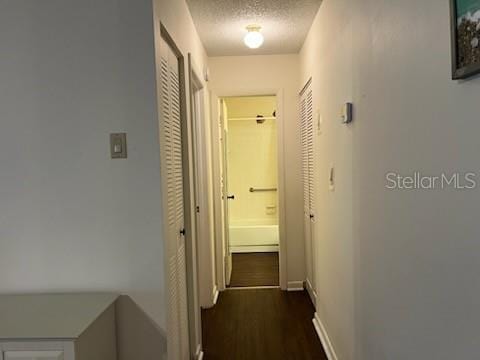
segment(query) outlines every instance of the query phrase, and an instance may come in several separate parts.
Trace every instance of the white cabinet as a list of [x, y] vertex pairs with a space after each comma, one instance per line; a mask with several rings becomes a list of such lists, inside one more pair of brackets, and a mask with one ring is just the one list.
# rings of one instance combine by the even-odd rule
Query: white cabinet
[[43, 340], [41, 339], [34, 340], [22, 339], [11, 339], [9, 340], [0, 340], [0, 360], [76, 360], [77, 358], [75, 352], [75, 340], [55, 341], [48, 339]]
[[15, 295], [0, 296], [0, 360], [117, 360], [117, 353], [115, 318], [115, 303], [118, 296], [110, 294], [55, 294], [51, 295]]
[[4, 354], [4, 360], [64, 360], [64, 351], [6, 351]]

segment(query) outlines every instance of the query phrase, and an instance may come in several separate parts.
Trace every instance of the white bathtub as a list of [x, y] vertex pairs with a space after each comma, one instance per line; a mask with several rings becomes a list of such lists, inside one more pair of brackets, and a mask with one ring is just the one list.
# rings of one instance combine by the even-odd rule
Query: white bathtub
[[278, 225], [231, 225], [229, 228], [229, 236], [230, 248], [233, 253], [246, 252], [278, 252], [279, 242], [279, 229]]

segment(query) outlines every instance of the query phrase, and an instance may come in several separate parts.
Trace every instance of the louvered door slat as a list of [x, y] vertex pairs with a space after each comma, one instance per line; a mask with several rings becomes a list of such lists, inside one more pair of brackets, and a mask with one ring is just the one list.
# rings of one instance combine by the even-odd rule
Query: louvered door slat
[[306, 118], [307, 126], [307, 150], [306, 150], [308, 157], [308, 188], [309, 200], [308, 205], [310, 214], [314, 214], [315, 211], [314, 206], [314, 137], [313, 114], [313, 94], [310, 86], [307, 93], [307, 98], [306, 105], [307, 109], [306, 113], [307, 119]]
[[[161, 62], [161, 75], [162, 81], [161, 85], [162, 93], [162, 123], [163, 127], [162, 132], [163, 137], [162, 146], [163, 147], [162, 152], [165, 157], [164, 173], [166, 174], [167, 186], [166, 185], [167, 193], [167, 210], [168, 226], [174, 226], [175, 222], [174, 198], [171, 193], [174, 183], [172, 176], [170, 176], [173, 167], [172, 146], [172, 120], [170, 114], [170, 87], [168, 79], [169, 74], [168, 63], [168, 57], [162, 57]], [[172, 256], [172, 250], [171, 249], [168, 256]]]
[[308, 169], [309, 165], [308, 162], [307, 143], [308, 139], [307, 134], [307, 120], [306, 122], [307, 116], [306, 112], [307, 110], [306, 103], [306, 99], [302, 96], [300, 107], [301, 111], [300, 116], [301, 114], [300, 122], [301, 120], [301, 137], [302, 159], [302, 172], [304, 188], [303, 195], [304, 195], [305, 213], [308, 213], [309, 195], [308, 187], [305, 185], [308, 181]]

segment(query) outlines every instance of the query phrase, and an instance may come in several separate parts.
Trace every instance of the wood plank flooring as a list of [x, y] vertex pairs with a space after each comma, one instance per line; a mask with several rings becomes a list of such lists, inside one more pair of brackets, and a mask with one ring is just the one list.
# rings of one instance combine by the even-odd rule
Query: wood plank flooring
[[234, 253], [232, 256], [232, 273], [230, 287], [270, 286], [279, 286], [279, 260], [278, 253]]
[[328, 360], [313, 327], [312, 321], [314, 314], [314, 309], [307, 292], [285, 292], [278, 289], [260, 290], [228, 290], [221, 293], [216, 306], [210, 309], [202, 310], [203, 345], [206, 360]]

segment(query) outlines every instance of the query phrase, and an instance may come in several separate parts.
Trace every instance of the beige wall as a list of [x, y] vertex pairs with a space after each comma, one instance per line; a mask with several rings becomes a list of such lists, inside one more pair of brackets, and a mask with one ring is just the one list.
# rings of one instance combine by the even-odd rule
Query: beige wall
[[146, 360], [167, 360], [167, 347], [165, 330], [161, 329], [130, 297], [124, 295], [119, 297], [115, 305], [115, 317], [117, 344], [118, 360], [135, 360], [139, 359]]
[[277, 105], [276, 102], [276, 98], [272, 96], [243, 96], [241, 97], [231, 97], [225, 98], [225, 102], [228, 108], [228, 118], [254, 118], [258, 115], [262, 115], [265, 117], [272, 117]]
[[[228, 192], [235, 195], [235, 200], [229, 203], [229, 225], [278, 225], [278, 192], [249, 192], [250, 187], [261, 188], [276, 188], [278, 183], [277, 132], [276, 120], [271, 119], [265, 120], [263, 124], [257, 124], [255, 119], [258, 114], [271, 118], [276, 108], [276, 97], [243, 97], [239, 98], [226, 98], [225, 102], [228, 110], [228, 118], [237, 120], [229, 120], [228, 125]], [[266, 208], [274, 206], [273, 211]], [[247, 118], [250, 120], [238, 120]]]
[[[385, 175], [392, 170], [405, 175], [418, 171], [429, 174], [478, 171], [478, 98], [480, 83], [479, 77], [459, 82], [451, 81], [449, 3], [434, 0], [416, 1], [384, 1], [324, 0], [302, 52], [302, 81], [313, 75], [315, 106], [323, 116], [322, 133], [317, 139], [318, 203], [321, 216], [317, 228], [318, 311], [340, 360], [473, 359], [478, 357], [478, 334], [480, 289], [478, 282], [480, 244], [478, 240], [480, 232], [477, 215], [480, 209], [480, 190], [462, 191], [450, 189], [403, 191], [386, 189]], [[348, 126], [339, 124], [338, 109], [346, 100], [354, 103], [354, 122]], [[336, 171], [336, 192], [328, 192], [327, 170], [332, 163]]]
[[285, 228], [287, 243], [287, 281], [301, 281], [305, 280], [304, 255], [303, 222], [302, 214], [303, 206], [301, 175], [300, 146], [300, 138], [298, 122], [298, 93], [300, 89], [299, 72], [299, 57], [295, 55], [274, 55], [268, 56], [209, 57], [210, 78], [209, 87], [216, 96], [261, 95], [270, 95], [279, 93], [283, 101], [282, 107], [277, 110], [283, 117], [283, 128], [278, 130], [285, 134], [285, 140], [279, 156], [285, 156], [285, 165], [284, 174], [286, 194], [284, 207], [285, 211]]
[[[312, 77], [313, 103], [316, 130], [314, 135], [315, 153], [315, 204], [316, 216], [314, 234], [315, 285], [317, 292], [317, 312], [333, 343], [341, 360], [358, 360], [353, 357], [354, 345], [354, 291], [353, 254], [354, 244], [352, 232], [352, 155], [352, 133], [356, 123], [351, 126], [342, 125], [339, 118], [341, 104], [352, 100], [352, 50], [351, 43], [352, 29], [349, 2], [344, 0], [332, 1], [327, 0], [321, 5], [321, 9], [315, 20], [301, 52], [301, 78], [303, 84]], [[335, 170], [335, 189], [331, 192], [329, 184], [329, 173], [332, 166]], [[322, 120], [319, 133], [318, 129], [318, 115]]]

